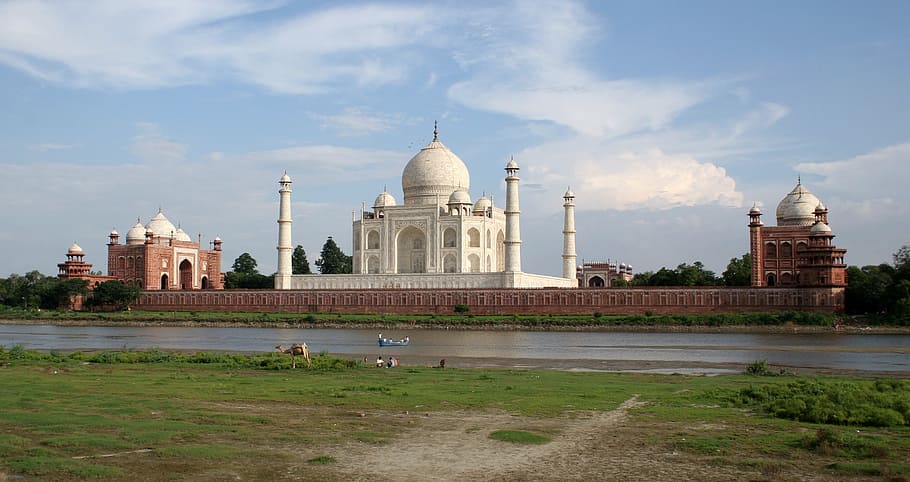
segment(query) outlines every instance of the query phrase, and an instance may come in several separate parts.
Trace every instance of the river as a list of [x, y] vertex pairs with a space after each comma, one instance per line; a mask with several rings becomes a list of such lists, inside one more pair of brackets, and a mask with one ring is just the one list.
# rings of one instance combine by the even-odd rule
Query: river
[[910, 376], [910, 335], [856, 334], [759, 334], [498, 331], [403, 330], [383, 334], [389, 338], [411, 337], [411, 346], [379, 348], [376, 343], [377, 331], [362, 329], [226, 328], [194, 327], [133, 327], [26, 325], [0, 325], [0, 345], [7, 349], [18, 344], [28, 349], [70, 351], [74, 350], [151, 349], [193, 351], [264, 352], [273, 350], [276, 345], [305, 341], [313, 354], [324, 351], [339, 356], [352, 357], [394, 355], [404, 360], [460, 360], [495, 359], [507, 366], [529, 366], [589, 369], [593, 368], [664, 371], [725, 371], [722, 366], [736, 367], [763, 359], [772, 365], [817, 371], [857, 371]]

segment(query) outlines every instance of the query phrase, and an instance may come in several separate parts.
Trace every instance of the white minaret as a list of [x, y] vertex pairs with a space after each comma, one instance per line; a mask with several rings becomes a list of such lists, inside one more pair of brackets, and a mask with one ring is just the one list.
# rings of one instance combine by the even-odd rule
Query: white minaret
[[279, 227], [278, 238], [278, 267], [275, 279], [275, 289], [290, 289], [290, 277], [292, 274], [292, 240], [291, 193], [292, 191], [290, 186], [292, 181], [285, 171], [279, 182], [280, 186], [279, 192], [280, 196], [280, 212], [278, 222]]
[[575, 214], [574, 193], [568, 189], [564, 195], [564, 245], [562, 257], [563, 259], [563, 277], [567, 279], [576, 279], [576, 243]]
[[519, 181], [518, 173], [519, 169], [518, 165], [512, 157], [505, 169], [507, 174], [506, 179], [506, 199], [505, 216], [506, 220], [505, 245], [505, 272], [521, 272], [521, 257], [520, 250], [521, 246], [520, 233], [520, 224], [519, 193], [518, 187]]

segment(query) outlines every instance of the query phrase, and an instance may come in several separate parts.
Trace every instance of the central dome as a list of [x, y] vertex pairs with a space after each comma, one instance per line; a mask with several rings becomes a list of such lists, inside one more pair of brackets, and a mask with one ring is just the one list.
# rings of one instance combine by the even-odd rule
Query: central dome
[[144, 227], [148, 230], [150, 230], [157, 236], [167, 238], [175, 238], [176, 228], [165, 216], [161, 210], [149, 221], [149, 223]]
[[403, 171], [402, 178], [402, 187], [405, 205], [419, 205], [444, 204], [448, 199], [451, 193], [457, 190], [463, 190], [467, 191], [470, 187], [470, 177], [467, 167], [461, 159], [438, 140], [435, 130], [433, 141], [419, 152], [408, 162]]
[[796, 186], [779, 204], [776, 211], [777, 223], [778, 226], [811, 226], [815, 221], [815, 209], [820, 203], [819, 199], [798, 182]]

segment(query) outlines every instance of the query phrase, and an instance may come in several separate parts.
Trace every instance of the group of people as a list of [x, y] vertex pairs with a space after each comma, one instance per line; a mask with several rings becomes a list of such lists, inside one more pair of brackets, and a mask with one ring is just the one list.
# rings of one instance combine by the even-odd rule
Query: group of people
[[381, 368], [382, 367], [391, 368], [399, 366], [399, 362], [397, 357], [390, 356], [387, 361], [384, 361], [381, 355], [378, 355], [376, 362], [376, 366]]

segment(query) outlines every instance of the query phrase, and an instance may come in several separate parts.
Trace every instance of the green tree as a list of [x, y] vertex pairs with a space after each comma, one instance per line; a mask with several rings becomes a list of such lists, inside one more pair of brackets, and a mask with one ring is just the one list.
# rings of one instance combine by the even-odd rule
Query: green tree
[[634, 274], [631, 284], [634, 286], [649, 286], [651, 277], [655, 274], [653, 271], [647, 271]]
[[894, 268], [886, 263], [876, 266], [865, 266], [861, 268], [854, 266], [847, 267], [848, 286], [845, 291], [845, 309], [849, 314], [884, 313], [889, 312], [890, 304], [889, 293], [893, 282]]
[[898, 251], [893, 254], [893, 259], [895, 268], [899, 270], [910, 265], [910, 244], [906, 245], [903, 245]]
[[315, 262], [321, 274], [343, 274], [352, 272], [352, 257], [344, 254], [334, 241], [332, 237], [329, 237], [324, 245], [322, 249], [320, 258]]
[[237, 258], [235, 260], [232, 266], [232, 271], [235, 273], [247, 275], [252, 274], [258, 274], [257, 263], [255, 259], [248, 253], [244, 252]]
[[90, 296], [86, 302], [87, 306], [95, 308], [102, 308], [118, 310], [122, 310], [127, 308], [139, 298], [141, 290], [138, 286], [127, 286], [118, 280], [109, 280], [95, 286]]
[[302, 245], [297, 245], [294, 250], [292, 256], [292, 274], [311, 274], [312, 272], [304, 249]]
[[751, 253], [744, 253], [741, 258], [732, 258], [728, 264], [726, 270], [722, 273], [723, 284], [727, 286], [749, 286], [751, 283]]
[[44, 309], [54, 309], [69, 308], [72, 298], [77, 295], [87, 295], [89, 292], [87, 280], [76, 278], [62, 280], [58, 278], [47, 277], [36, 286], [39, 298], [39, 306]]
[[[720, 282], [716, 277], [713, 271], [705, 269], [703, 262], [697, 261], [691, 265], [684, 263], [678, 265], [676, 269], [672, 270], [664, 267], [647, 277], [647, 285], [652, 286], [711, 286], [716, 285]], [[641, 285], [640, 281], [645, 281], [645, 277], [639, 278], [637, 274], [632, 284]]]

